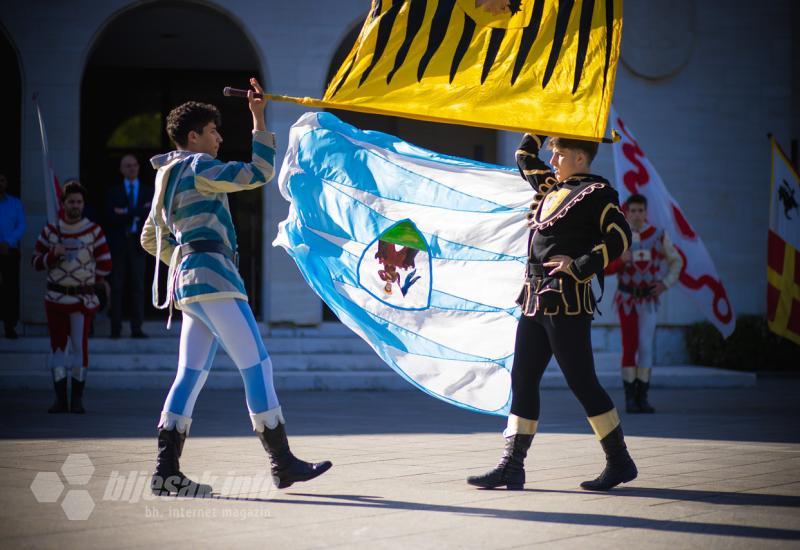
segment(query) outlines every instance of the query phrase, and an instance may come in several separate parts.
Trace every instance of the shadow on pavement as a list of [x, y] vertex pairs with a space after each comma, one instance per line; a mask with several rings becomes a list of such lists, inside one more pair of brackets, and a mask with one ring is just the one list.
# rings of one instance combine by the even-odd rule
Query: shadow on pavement
[[[529, 510], [506, 510], [490, 508], [453, 505], [440, 505], [387, 499], [380, 497], [359, 495], [287, 493], [304, 499], [286, 498], [261, 500], [274, 504], [329, 506], [340, 506], [389, 510], [408, 510], [460, 514], [502, 519], [578, 525], [646, 529], [658, 531], [777, 540], [800, 540], [800, 531], [794, 530], [741, 525], [653, 519], [611, 515], [555, 512], [540, 512]], [[741, 495], [745, 497], [759, 497], [751, 501], [740, 500], [730, 493], [639, 488], [634, 490], [624, 489], [615, 491], [614, 496], [652, 496], [656, 498], [673, 498], [662, 495], [661, 491], [683, 493], [681, 498], [716, 503], [715, 498], [723, 500], [737, 498], [736, 504], [767, 505], [764, 495]], [[794, 498], [790, 506], [797, 506], [798, 498]], [[222, 497], [223, 500], [240, 500], [234, 497]], [[783, 503], [775, 506], [787, 506]], [[248, 501], [253, 499], [240, 499]]]
[[[800, 379], [760, 383], [757, 388], [664, 390], [652, 389], [650, 398], [659, 411], [653, 415], [621, 415], [626, 435], [685, 439], [800, 443]], [[290, 435], [348, 435], [428, 433], [461, 434], [488, 432], [499, 434], [505, 426], [505, 418], [469, 412], [449, 405], [416, 391], [368, 392], [281, 392], [280, 396]], [[53, 396], [47, 391], [0, 391], [0, 439], [153, 438], [166, 390], [111, 390], [93, 389], [89, 380], [85, 399], [87, 415], [46, 414]], [[242, 390], [207, 390], [200, 395], [194, 413], [192, 437], [253, 436]], [[568, 390], [543, 390], [541, 394], [540, 432], [592, 435], [586, 419], [575, 397]], [[615, 402], [622, 406], [621, 390], [610, 392]]]
[[717, 505], [750, 506], [800, 507], [800, 497], [785, 495], [777, 495], [736, 492], [728, 492], [665, 488], [654, 488], [638, 487], [620, 487], [609, 493], [591, 493], [584, 491], [552, 490], [546, 489], [525, 489], [529, 492], [542, 493], [577, 494], [583, 495], [594, 494], [606, 496], [623, 497], [650, 498], [669, 501], [699, 502]]

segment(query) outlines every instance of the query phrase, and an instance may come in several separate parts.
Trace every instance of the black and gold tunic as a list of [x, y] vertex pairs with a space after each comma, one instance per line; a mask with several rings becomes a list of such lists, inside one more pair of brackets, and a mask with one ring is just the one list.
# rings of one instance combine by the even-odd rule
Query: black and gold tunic
[[[542, 141], [539, 137], [527, 134], [515, 154], [521, 174], [534, 189], [535, 195], [528, 218], [531, 229], [529, 240], [529, 260], [526, 280], [518, 301], [525, 315], [532, 316], [539, 312], [549, 315], [565, 314], [570, 315], [594, 313], [595, 299], [591, 287], [591, 279], [596, 275], [601, 277], [605, 267], [627, 249], [631, 240], [630, 228], [619, 206], [618, 194], [604, 178], [591, 174], [576, 174], [561, 182], [556, 180], [552, 171], [538, 156]], [[564, 255], [573, 258], [568, 274], [547, 275], [551, 269], [541, 266], [555, 255]]]

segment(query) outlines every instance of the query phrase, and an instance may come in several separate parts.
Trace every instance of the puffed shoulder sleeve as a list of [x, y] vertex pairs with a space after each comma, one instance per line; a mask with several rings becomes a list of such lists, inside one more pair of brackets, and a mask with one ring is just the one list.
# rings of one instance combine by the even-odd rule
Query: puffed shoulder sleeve
[[570, 267], [573, 276], [578, 280], [584, 282], [590, 280], [593, 276], [601, 274], [608, 265], [622, 254], [629, 247], [631, 240], [631, 231], [626, 219], [619, 206], [618, 193], [610, 187], [606, 187], [591, 194], [592, 208], [590, 209], [599, 229], [600, 239], [590, 252], [574, 259]]

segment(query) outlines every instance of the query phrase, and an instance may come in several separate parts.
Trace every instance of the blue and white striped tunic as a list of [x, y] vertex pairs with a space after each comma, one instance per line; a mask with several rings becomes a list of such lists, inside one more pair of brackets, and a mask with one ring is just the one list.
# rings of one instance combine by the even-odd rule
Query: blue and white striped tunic
[[207, 154], [178, 150], [153, 157], [150, 162], [157, 172], [154, 198], [150, 214], [144, 225], [141, 238], [143, 248], [169, 266], [167, 298], [164, 304], [158, 305], [158, 267], [153, 282], [153, 304], [164, 309], [172, 304], [178, 307], [194, 302], [227, 298], [248, 300], [243, 281], [234, 262], [222, 254], [216, 253], [193, 254], [182, 258], [178, 245], [199, 241], [217, 241], [235, 251], [238, 246], [226, 193], [256, 189], [271, 180], [274, 174], [275, 135], [264, 131], [253, 131], [252, 162], [222, 162]]

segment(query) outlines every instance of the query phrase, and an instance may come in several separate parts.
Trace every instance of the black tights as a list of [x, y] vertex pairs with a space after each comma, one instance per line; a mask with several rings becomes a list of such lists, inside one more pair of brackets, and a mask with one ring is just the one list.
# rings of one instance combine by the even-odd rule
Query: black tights
[[568, 386], [583, 406], [588, 417], [596, 416], [614, 408], [612, 400], [600, 384], [595, 373], [591, 342], [591, 328], [592, 316], [587, 314], [572, 316], [563, 315], [547, 316], [539, 313], [534, 317], [521, 316], [516, 333], [515, 354], [511, 375], [513, 392], [511, 413], [522, 418], [538, 420], [540, 412], [539, 388], [542, 376], [553, 354], [566, 378]]

